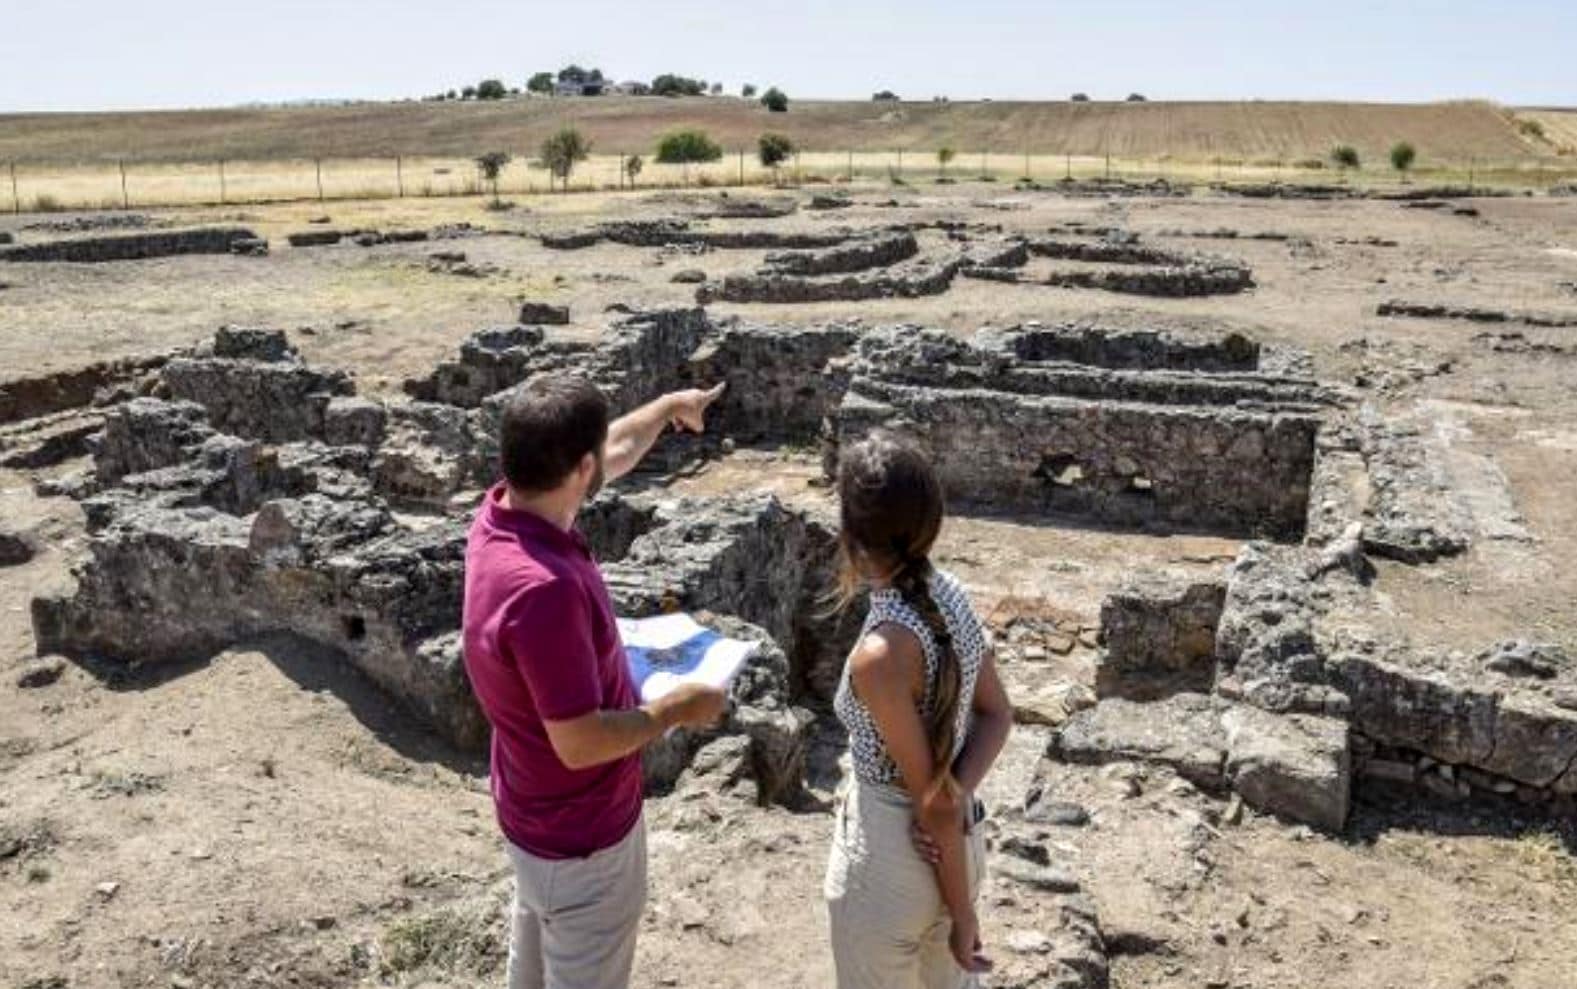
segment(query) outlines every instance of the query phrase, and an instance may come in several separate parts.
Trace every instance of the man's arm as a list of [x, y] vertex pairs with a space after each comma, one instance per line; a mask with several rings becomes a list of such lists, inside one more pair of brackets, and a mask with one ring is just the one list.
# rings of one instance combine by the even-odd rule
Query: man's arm
[[704, 431], [704, 412], [723, 392], [726, 382], [709, 389], [692, 389], [668, 393], [611, 422], [603, 451], [604, 479], [610, 482], [630, 472], [648, 452], [669, 422], [679, 429], [699, 433]]
[[544, 722], [551, 743], [561, 762], [571, 770], [586, 769], [622, 758], [642, 748], [671, 728], [684, 726], [705, 727], [715, 723], [721, 716], [726, 703], [722, 690], [697, 684], [685, 684], [652, 703], [636, 709], [621, 711], [597, 711], [569, 720]]

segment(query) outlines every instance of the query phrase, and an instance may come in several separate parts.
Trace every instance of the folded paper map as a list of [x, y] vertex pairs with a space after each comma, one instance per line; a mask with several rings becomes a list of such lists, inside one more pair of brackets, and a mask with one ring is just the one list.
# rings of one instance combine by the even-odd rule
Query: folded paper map
[[683, 683], [695, 682], [726, 689], [747, 660], [759, 650], [759, 643], [727, 638], [700, 625], [688, 615], [680, 613], [644, 619], [618, 619], [618, 626], [632, 674], [643, 702], [655, 700]]

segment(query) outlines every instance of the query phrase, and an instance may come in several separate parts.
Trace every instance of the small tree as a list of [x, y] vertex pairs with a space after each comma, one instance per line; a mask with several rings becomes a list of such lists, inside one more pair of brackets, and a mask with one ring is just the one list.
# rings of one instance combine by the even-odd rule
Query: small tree
[[468, 85], [461, 90], [462, 99], [469, 100], [476, 98], [477, 90], [475, 86]]
[[495, 78], [482, 80], [476, 88], [476, 95], [479, 100], [496, 100], [504, 98], [507, 94], [507, 88], [501, 80]]
[[631, 187], [633, 188], [639, 175], [644, 167], [644, 161], [640, 155], [630, 155], [624, 159], [622, 167]]
[[653, 95], [671, 97], [703, 95], [706, 91], [706, 85], [703, 81], [670, 73], [664, 73], [652, 79], [651, 88]]
[[710, 87], [710, 94], [716, 96], [722, 94], [724, 88], [722, 83], [714, 81]]
[[533, 74], [529, 79], [526, 87], [529, 92], [541, 94], [551, 94], [554, 90], [554, 77], [552, 73], [544, 71]]
[[1071, 102], [1089, 102], [1090, 98], [1085, 92], [1076, 92], [1071, 97]]
[[873, 94], [872, 100], [876, 102], [895, 102], [900, 99], [893, 91], [884, 89]]
[[575, 165], [589, 156], [591, 145], [575, 127], [564, 127], [544, 141], [541, 147], [540, 157], [552, 176], [559, 177], [561, 189], [567, 191], [567, 181]]
[[775, 183], [779, 182], [779, 166], [794, 153], [795, 147], [791, 139], [780, 133], [765, 133], [760, 136], [758, 143], [758, 158], [763, 166], [772, 169]]
[[761, 98], [761, 102], [770, 112], [788, 112], [789, 99], [781, 90], [774, 86], [768, 89]]
[[1346, 144], [1340, 144], [1334, 147], [1330, 155], [1332, 161], [1339, 167], [1345, 169], [1355, 169], [1360, 167], [1360, 157], [1356, 148]]
[[936, 154], [939, 166], [939, 177], [945, 177], [946, 167], [956, 156], [956, 150], [949, 146], [944, 146], [939, 148]]
[[745, 99], [750, 99], [754, 98], [757, 92], [757, 88], [754, 84], [746, 83], [741, 87], [741, 97]]
[[1409, 142], [1403, 141], [1395, 144], [1390, 151], [1390, 161], [1393, 167], [1400, 173], [1405, 174], [1412, 166], [1416, 159], [1416, 150]]
[[446, 98], [449, 100], [454, 100], [458, 98], [458, 95], [455, 89], [449, 89], [446, 94]]
[[1129, 102], [1146, 102], [1146, 97], [1142, 94], [1135, 92], [1134, 93], [1130, 93], [1126, 99]]
[[476, 157], [475, 161], [483, 179], [491, 185], [493, 194], [493, 206], [500, 206], [501, 202], [499, 194], [499, 180], [502, 172], [511, 159], [511, 154], [501, 151], [492, 151]]

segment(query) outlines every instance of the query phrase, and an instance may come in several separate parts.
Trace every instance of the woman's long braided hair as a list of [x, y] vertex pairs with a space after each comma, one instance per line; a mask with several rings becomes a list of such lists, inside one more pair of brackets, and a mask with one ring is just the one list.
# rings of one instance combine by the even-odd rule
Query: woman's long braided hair
[[936, 682], [927, 686], [931, 704], [923, 712], [937, 780], [948, 780], [956, 737], [956, 720], [963, 676], [950, 630], [929, 588], [933, 570], [929, 555], [940, 530], [945, 508], [941, 485], [928, 461], [915, 447], [886, 432], [877, 432], [841, 451], [837, 483], [840, 500], [840, 601], [845, 607], [857, 597], [866, 578], [885, 579], [924, 621], [936, 645], [939, 661]]

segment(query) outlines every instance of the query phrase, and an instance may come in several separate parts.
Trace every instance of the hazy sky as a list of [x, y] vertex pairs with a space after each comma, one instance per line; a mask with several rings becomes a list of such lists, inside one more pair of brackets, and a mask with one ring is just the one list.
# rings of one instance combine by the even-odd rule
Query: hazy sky
[[1120, 98], [1137, 89], [1152, 98], [1319, 98], [1411, 101], [1480, 96], [1508, 103], [1577, 105], [1577, 0], [1449, 0], [1379, 3], [1332, 0], [1297, 4], [1219, 0], [792, 0], [683, 0], [542, 2], [350, 0], [101, 0], [2, 0], [0, 12], [0, 111], [193, 106], [319, 98], [392, 98], [416, 96], [495, 75], [519, 86], [530, 72], [578, 61], [620, 79], [648, 79], [664, 70], [725, 82], [732, 92], [743, 82], [780, 85], [794, 97], [863, 97], [887, 87], [907, 98], [1063, 98], [1077, 90], [1098, 98]]

